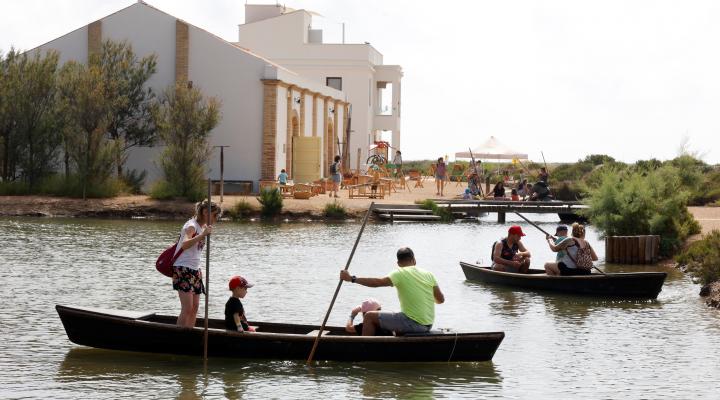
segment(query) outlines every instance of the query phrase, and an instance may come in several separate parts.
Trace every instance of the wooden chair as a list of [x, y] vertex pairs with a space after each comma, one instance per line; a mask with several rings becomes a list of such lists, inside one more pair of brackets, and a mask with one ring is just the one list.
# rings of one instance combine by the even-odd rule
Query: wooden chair
[[421, 174], [420, 171], [412, 169], [414, 170], [408, 170], [408, 181], [414, 181], [416, 182], [414, 187], [424, 187], [422, 183], [422, 179], [423, 179]]
[[277, 189], [279, 185], [277, 181], [273, 180], [260, 180], [259, 183], [259, 191], [262, 192], [264, 188], [268, 190], [273, 189]]
[[456, 187], [461, 185], [462, 183], [467, 181], [467, 177], [466, 170], [461, 164], [453, 164], [453, 168], [449, 177], [449, 181], [456, 182]]
[[312, 188], [311, 185], [310, 185], [302, 183], [294, 185], [293, 198], [298, 199], [308, 199], [313, 196]]

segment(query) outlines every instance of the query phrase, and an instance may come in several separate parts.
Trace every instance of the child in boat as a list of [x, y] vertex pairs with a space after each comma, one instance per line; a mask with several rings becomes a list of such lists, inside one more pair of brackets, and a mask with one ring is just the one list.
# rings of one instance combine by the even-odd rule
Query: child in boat
[[232, 293], [225, 306], [225, 323], [226, 329], [241, 332], [247, 331], [254, 332], [254, 328], [248, 325], [247, 320], [244, 313], [244, 309], [240, 299], [245, 297], [247, 293], [247, 289], [253, 287], [243, 276], [233, 276], [229, 281], [228, 286]]
[[[381, 311], [381, 304], [375, 298], [367, 298], [359, 305], [352, 310], [346, 325], [345, 330], [349, 333], [360, 335], [362, 335], [363, 323], [353, 325], [354, 319], [360, 313], [364, 314], [370, 311]], [[380, 329], [377, 329], [375, 336], [392, 336], [392, 332]]]

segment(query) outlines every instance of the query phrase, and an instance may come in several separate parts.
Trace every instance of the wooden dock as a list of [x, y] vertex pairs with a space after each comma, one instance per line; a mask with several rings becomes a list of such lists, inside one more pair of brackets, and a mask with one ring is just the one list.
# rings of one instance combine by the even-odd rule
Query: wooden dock
[[[577, 213], [588, 207], [580, 202], [574, 201], [554, 201], [530, 202], [486, 200], [456, 200], [434, 199], [438, 206], [450, 208], [456, 218], [476, 218], [487, 213], [498, 213], [498, 223], [505, 223], [506, 214], [515, 212], [531, 214], [535, 213], [550, 214], [558, 214], [562, 221], [583, 220]], [[431, 210], [422, 209], [419, 205], [377, 204], [373, 210], [377, 217], [384, 220], [397, 221], [432, 221], [441, 219], [434, 215]]]

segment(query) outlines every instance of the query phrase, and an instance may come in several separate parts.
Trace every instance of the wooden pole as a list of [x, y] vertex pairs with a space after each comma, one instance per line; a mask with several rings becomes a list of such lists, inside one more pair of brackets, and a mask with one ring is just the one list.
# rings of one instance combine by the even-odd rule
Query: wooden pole
[[[324, 319], [322, 323], [306, 363], [307, 365], [311, 364], [321, 336], [323, 332], [332, 309], [335, 301], [337, 297], [343, 281], [339, 279], [339, 281], [330, 304]], [[356, 249], [366, 225], [368, 218], [371, 213], [374, 206], [374, 202], [372, 202], [364, 218], [359, 232], [345, 267], [345, 270], [348, 270]]]
[[[204, 323], [203, 346], [203, 359], [207, 362], [208, 356], [208, 321], [209, 299], [209, 282], [210, 250], [210, 234], [206, 238], [206, 261], [205, 284], [205, 308]], [[211, 198], [211, 190], [212, 186], [211, 179], [208, 177], [207, 216], [206, 224], [210, 226], [212, 221]]]

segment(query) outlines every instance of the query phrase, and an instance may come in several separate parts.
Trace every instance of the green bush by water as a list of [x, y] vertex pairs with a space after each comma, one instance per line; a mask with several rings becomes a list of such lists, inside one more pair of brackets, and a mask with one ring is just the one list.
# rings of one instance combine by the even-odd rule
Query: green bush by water
[[448, 207], [442, 207], [438, 206], [436, 202], [430, 199], [426, 199], [420, 204], [420, 208], [428, 210], [432, 210], [434, 215], [439, 216], [443, 222], [451, 222], [454, 220], [454, 216]]
[[154, 199], [159, 200], [169, 200], [177, 198], [183, 198], [191, 202], [196, 202], [207, 198], [207, 192], [206, 181], [201, 181], [195, 184], [195, 187], [187, 192], [184, 197], [182, 194], [182, 189], [170, 184], [165, 180], [163, 179], [155, 182], [152, 186], [150, 190], [149, 196]]
[[[37, 184], [31, 188], [27, 183], [19, 181], [13, 182], [0, 182], [0, 195], [39, 195], [78, 198], [83, 198], [83, 187], [82, 180], [76, 175], [72, 175], [67, 178], [63, 175], [56, 174], [43, 179]], [[115, 178], [108, 178], [105, 181], [86, 186], [86, 197], [91, 198], [105, 198], [114, 197], [122, 193], [128, 193], [131, 191], [124, 182]]]
[[273, 217], [277, 215], [281, 212], [283, 204], [283, 199], [281, 194], [278, 189], [264, 189], [260, 192], [260, 196], [256, 198], [261, 205], [261, 215], [266, 218]]
[[720, 280], [720, 231], [714, 230], [706, 235], [700, 240], [693, 243], [676, 257], [677, 262], [687, 267], [687, 271], [700, 281], [704, 285]]
[[233, 220], [242, 220], [248, 218], [254, 212], [254, 208], [250, 203], [243, 199], [238, 202], [228, 209], [226, 213]]
[[340, 202], [334, 201], [330, 203], [326, 203], [324, 210], [324, 217], [331, 219], [345, 219], [347, 216], [347, 212], [344, 206]]

